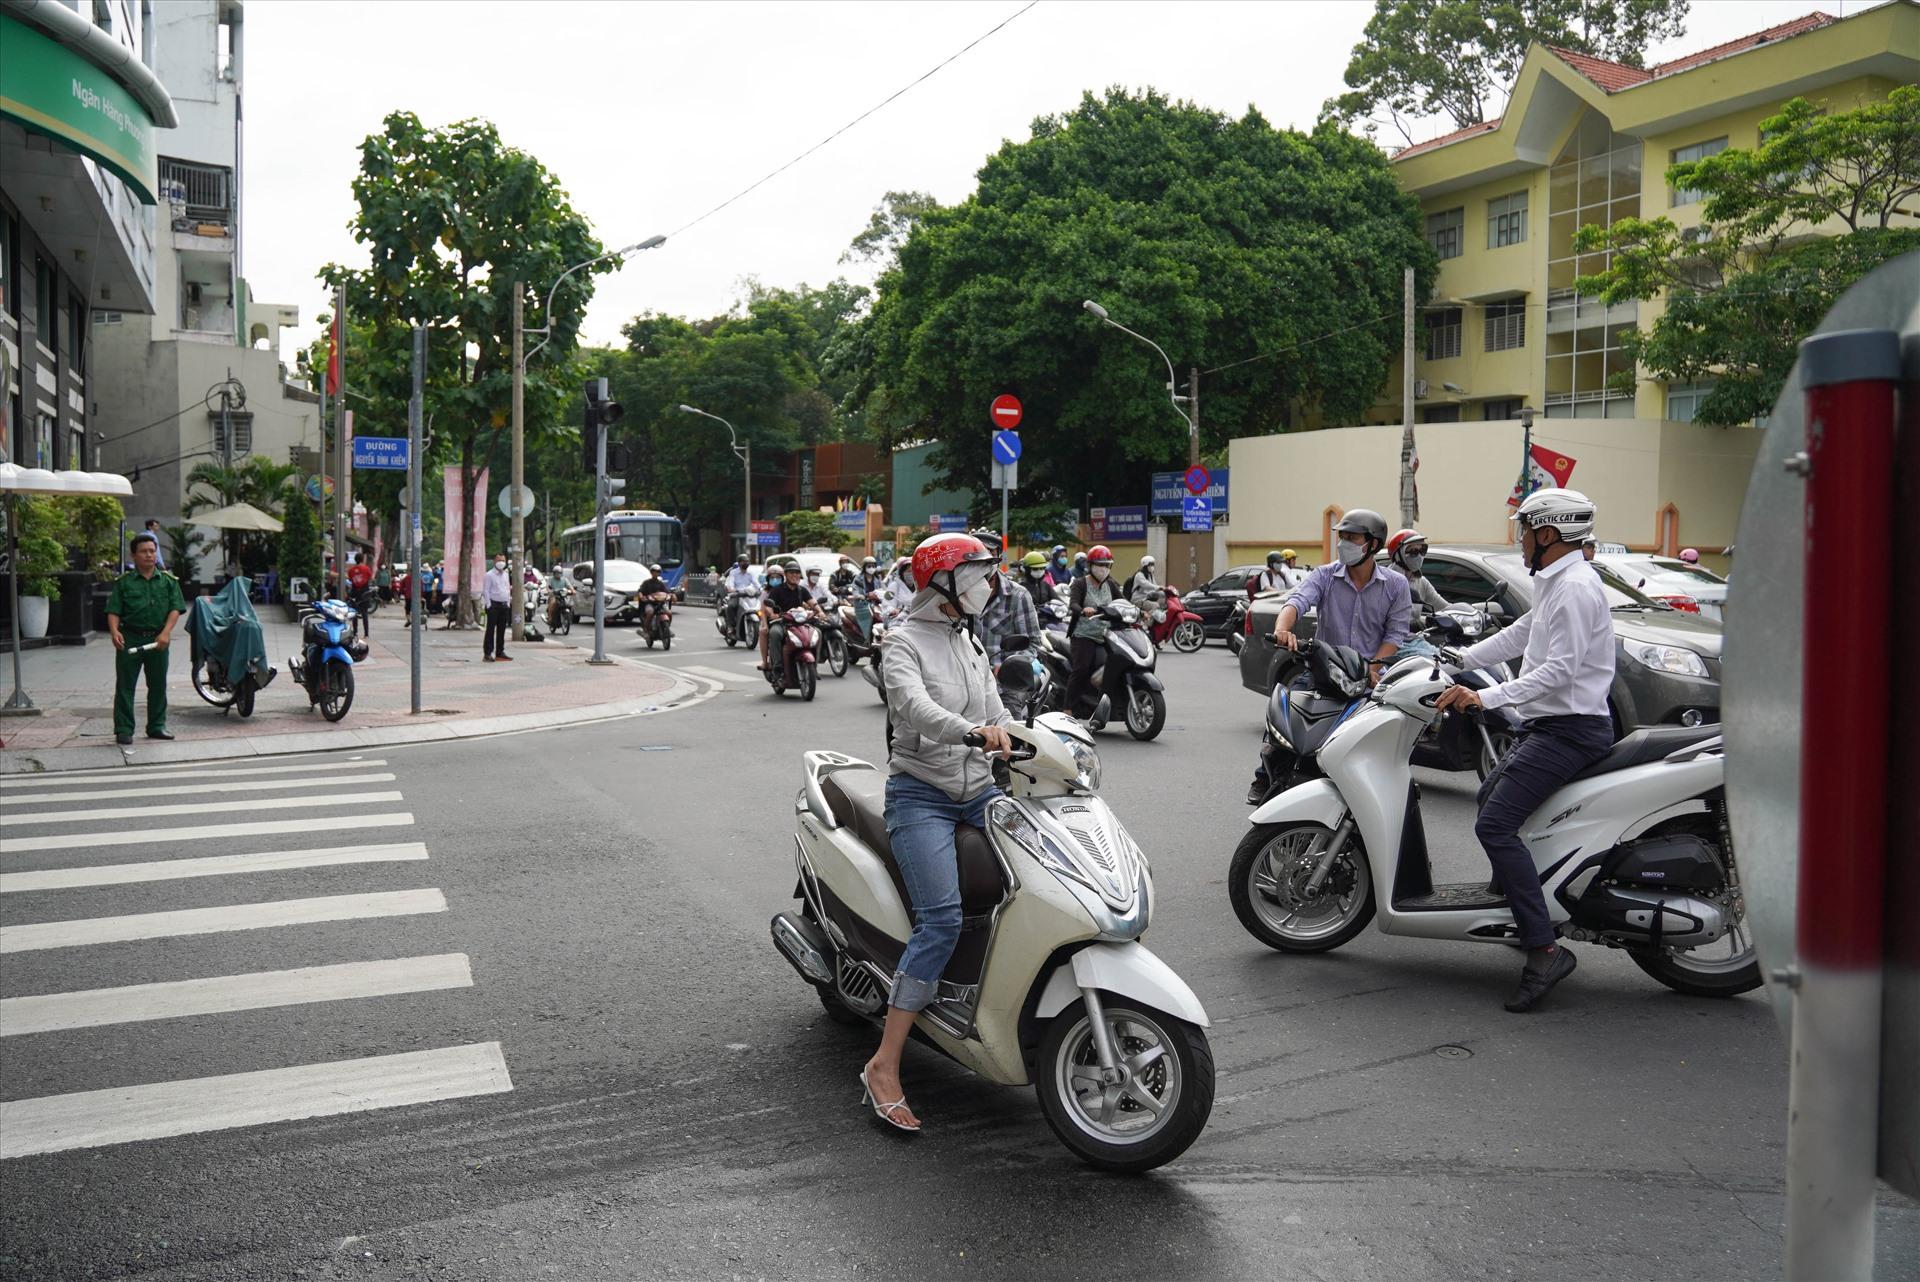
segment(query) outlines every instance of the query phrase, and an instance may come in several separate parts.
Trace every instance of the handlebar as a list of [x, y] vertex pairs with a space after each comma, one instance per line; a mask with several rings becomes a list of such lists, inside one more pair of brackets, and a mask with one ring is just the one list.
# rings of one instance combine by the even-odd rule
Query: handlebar
[[[1009, 760], [1016, 761], [1032, 760], [1037, 754], [1037, 748], [1031, 743], [1015, 740]], [[977, 749], [985, 749], [986, 743], [984, 736], [976, 732], [970, 732], [963, 737], [963, 745]]]

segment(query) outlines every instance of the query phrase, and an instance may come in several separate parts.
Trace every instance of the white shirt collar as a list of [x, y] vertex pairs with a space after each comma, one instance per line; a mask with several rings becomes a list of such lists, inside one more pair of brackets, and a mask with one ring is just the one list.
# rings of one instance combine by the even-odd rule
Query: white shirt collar
[[1554, 577], [1566, 572], [1575, 564], [1586, 564], [1584, 556], [1577, 550], [1571, 554], [1565, 555], [1537, 572], [1537, 577], [1549, 578]]

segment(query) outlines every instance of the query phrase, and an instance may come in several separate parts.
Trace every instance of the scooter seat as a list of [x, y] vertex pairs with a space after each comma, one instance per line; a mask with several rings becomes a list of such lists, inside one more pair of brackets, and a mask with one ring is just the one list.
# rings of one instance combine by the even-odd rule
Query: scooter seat
[[[912, 903], [894, 858], [885, 821], [885, 787], [887, 775], [879, 770], [843, 769], [832, 772], [821, 781], [821, 791], [836, 820], [883, 860], [904, 904]], [[990, 910], [1005, 897], [1006, 887], [999, 863], [984, 832], [970, 824], [956, 826], [956, 848], [963, 913], [970, 917]]]
[[1661, 760], [1671, 754], [1721, 735], [1724, 729], [1716, 723], [1697, 727], [1653, 726], [1636, 730], [1619, 740], [1605, 756], [1574, 775], [1572, 780], [1580, 780]]

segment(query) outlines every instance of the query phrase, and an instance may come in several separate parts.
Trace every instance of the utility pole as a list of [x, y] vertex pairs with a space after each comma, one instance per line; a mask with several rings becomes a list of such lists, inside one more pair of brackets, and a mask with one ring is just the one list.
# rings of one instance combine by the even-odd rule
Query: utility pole
[[1196, 466], [1200, 463], [1199, 429], [1200, 425], [1200, 373], [1197, 366], [1190, 366], [1188, 405], [1190, 425], [1189, 467]]
[[[323, 363], [319, 376], [319, 426], [321, 433], [320, 450], [317, 454], [319, 465], [320, 526], [323, 532], [327, 527], [329, 498], [325, 488], [325, 480], [331, 465], [326, 447], [328, 398], [327, 383], [327, 366]], [[324, 557], [320, 585], [308, 585], [315, 600], [325, 595]]]
[[336, 587], [343, 600], [346, 589], [347, 544], [346, 539], [347, 514], [351, 506], [351, 487], [349, 483], [349, 459], [347, 439], [349, 420], [346, 408], [347, 391], [346, 364], [346, 334], [344, 286], [337, 286], [335, 323], [339, 337], [335, 357], [338, 363], [339, 373], [335, 412], [335, 478], [334, 551]]
[[749, 550], [756, 546], [752, 529], [751, 506], [751, 444], [749, 439], [743, 447], [743, 482], [745, 506], [743, 533], [743, 551], [747, 551], [750, 563], [757, 560], [757, 554]]
[[510, 286], [513, 298], [513, 323], [512, 354], [514, 375], [512, 384], [511, 429], [512, 434], [511, 479], [512, 492], [509, 539], [510, 609], [511, 622], [509, 626], [517, 641], [523, 640], [525, 595], [524, 572], [524, 514], [519, 502], [524, 483], [524, 298], [520, 282], [514, 281]]
[[410, 711], [418, 715], [422, 708], [423, 635], [426, 627], [421, 584], [423, 561], [421, 549], [423, 525], [421, 514], [423, 388], [426, 352], [426, 330], [417, 323], [412, 326], [412, 387], [408, 406], [409, 462], [408, 487], [412, 569], [409, 579], [409, 613], [412, 623], [410, 640], [411, 662], [411, 686]]
[[1414, 430], [1415, 280], [1414, 269], [1410, 265], [1404, 272], [1403, 325], [1403, 366], [1402, 389], [1403, 411], [1403, 436], [1401, 454], [1400, 498], [1401, 522], [1404, 527], [1413, 527], [1418, 521], [1418, 508], [1414, 474], [1416, 453]]

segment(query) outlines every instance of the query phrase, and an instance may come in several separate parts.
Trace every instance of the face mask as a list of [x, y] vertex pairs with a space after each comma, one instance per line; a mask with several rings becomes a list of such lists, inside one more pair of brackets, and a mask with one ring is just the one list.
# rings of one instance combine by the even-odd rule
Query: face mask
[[959, 607], [962, 613], [970, 616], [979, 614], [988, 603], [992, 596], [993, 584], [991, 579], [982, 577], [971, 583], [958, 594]]
[[1364, 543], [1355, 543], [1341, 539], [1337, 546], [1337, 552], [1338, 558], [1343, 565], [1350, 568], [1355, 566], [1366, 558], [1367, 552]]
[[1418, 574], [1424, 563], [1424, 554], [1407, 554], [1403, 559], [1403, 564], [1408, 571]]
[[1104, 581], [1108, 575], [1108, 569], [1104, 566], [1094, 566], [1090, 568], [1089, 573], [1096, 581]]
[[503, 560], [496, 560], [493, 567], [497, 570], [504, 570], [507, 563]]

